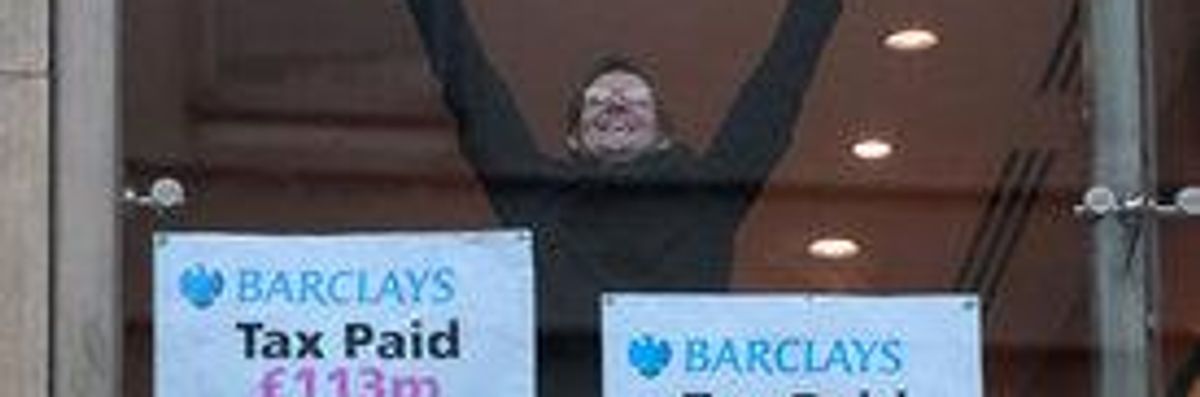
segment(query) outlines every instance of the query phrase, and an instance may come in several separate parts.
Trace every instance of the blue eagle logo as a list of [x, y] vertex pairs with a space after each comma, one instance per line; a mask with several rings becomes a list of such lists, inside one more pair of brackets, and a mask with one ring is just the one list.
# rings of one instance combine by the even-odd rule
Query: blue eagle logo
[[179, 279], [179, 286], [181, 294], [195, 307], [202, 310], [211, 307], [222, 292], [224, 285], [224, 279], [222, 275], [219, 271], [214, 269], [210, 271], [202, 264], [195, 264], [184, 272]]
[[667, 341], [654, 338], [652, 335], [644, 334], [638, 338], [631, 341], [628, 347], [628, 358], [631, 365], [641, 376], [647, 379], [652, 379], [660, 375], [665, 368], [669, 365], [672, 355], [672, 351], [670, 345]]

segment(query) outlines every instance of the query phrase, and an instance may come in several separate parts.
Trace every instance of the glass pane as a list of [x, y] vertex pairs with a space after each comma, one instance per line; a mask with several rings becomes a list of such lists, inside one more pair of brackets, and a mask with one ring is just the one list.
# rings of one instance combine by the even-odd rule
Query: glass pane
[[[159, 176], [176, 177], [188, 188], [186, 205], [166, 213], [131, 208], [125, 221], [126, 396], [149, 396], [153, 374], [150, 252], [152, 230], [215, 230], [260, 233], [321, 233], [534, 227], [537, 231], [542, 395], [600, 395], [594, 295], [603, 290], [785, 292], [885, 295], [963, 292], [982, 298], [986, 395], [1092, 396], [1087, 225], [1070, 212], [1087, 177], [1089, 137], [1084, 119], [1080, 4], [1070, 0], [976, 1], [843, 1], [841, 14], [811, 10], [832, 0], [734, 2], [729, 0], [564, 2], [551, 0], [461, 1], [481, 51], [460, 47], [425, 50], [410, 8], [400, 0], [128, 0], [125, 6], [125, 184], [142, 190]], [[575, 99], [597, 61], [609, 55], [625, 56], [649, 74], [626, 86], [608, 87], [591, 99]], [[569, 113], [573, 101], [602, 115]], [[906, 29], [923, 29], [929, 36], [892, 37]], [[452, 7], [458, 0], [424, 1], [428, 7]], [[448, 35], [434, 45], [464, 44]], [[664, 131], [669, 145], [647, 130]], [[431, 56], [446, 63], [431, 68]]]
[[[1200, 137], [1196, 133], [1200, 120], [1200, 99], [1195, 88], [1200, 87], [1200, 31], [1196, 24], [1200, 17], [1200, 5], [1188, 1], [1163, 0], [1152, 2], [1152, 31], [1158, 130], [1158, 155], [1159, 193], [1163, 202], [1173, 201], [1182, 188], [1200, 186]], [[1200, 221], [1192, 217], [1166, 220], [1162, 223], [1160, 234], [1162, 275], [1160, 296], [1163, 313], [1158, 338], [1162, 351], [1159, 367], [1161, 374], [1159, 381], [1168, 396], [1179, 397], [1200, 395], [1200, 313], [1200, 296], [1191, 284], [1200, 277], [1195, 263], [1200, 254], [1195, 242], [1200, 232]]]

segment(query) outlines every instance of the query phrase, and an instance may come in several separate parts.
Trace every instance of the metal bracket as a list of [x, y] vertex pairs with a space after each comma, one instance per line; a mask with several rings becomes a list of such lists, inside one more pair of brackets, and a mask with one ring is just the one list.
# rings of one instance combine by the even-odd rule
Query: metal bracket
[[1082, 202], [1074, 206], [1074, 211], [1076, 215], [1090, 219], [1095, 219], [1110, 216], [1126, 217], [1131, 216], [1180, 217], [1200, 216], [1200, 187], [1188, 187], [1180, 190], [1176, 195], [1172, 203], [1159, 202], [1152, 193], [1138, 192], [1119, 194], [1105, 186], [1093, 186], [1083, 195]]
[[148, 194], [140, 194], [135, 189], [127, 187], [123, 192], [122, 202], [128, 205], [141, 208], [149, 208], [161, 213], [173, 209], [180, 207], [186, 203], [186, 192], [184, 186], [176, 179], [169, 177], [162, 177], [153, 181]]

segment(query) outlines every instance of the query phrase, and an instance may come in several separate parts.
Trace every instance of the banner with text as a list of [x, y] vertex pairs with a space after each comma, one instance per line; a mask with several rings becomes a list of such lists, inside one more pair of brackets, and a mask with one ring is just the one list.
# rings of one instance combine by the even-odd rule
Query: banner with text
[[432, 232], [318, 236], [266, 236], [201, 233], [166, 233], [155, 236], [154, 314], [155, 395], [178, 397], [355, 397], [362, 396], [417, 397], [534, 397], [534, 313], [531, 234], [521, 231], [495, 232]]
[[603, 343], [603, 396], [608, 397], [650, 396], [667, 397], [882, 397], [933, 396], [982, 397], [982, 372], [979, 307], [976, 297], [961, 295], [878, 297], [817, 295], [614, 294], [602, 297]]

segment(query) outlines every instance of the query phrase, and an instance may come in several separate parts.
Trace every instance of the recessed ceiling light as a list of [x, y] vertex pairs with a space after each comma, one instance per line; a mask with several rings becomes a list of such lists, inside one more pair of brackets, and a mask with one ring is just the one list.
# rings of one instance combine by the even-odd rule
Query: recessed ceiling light
[[850, 239], [837, 237], [820, 238], [809, 244], [808, 253], [814, 257], [822, 259], [839, 260], [852, 258], [860, 253], [861, 249], [858, 243]]
[[939, 44], [939, 37], [931, 31], [923, 29], [904, 29], [892, 33], [885, 38], [884, 43], [889, 48], [899, 51], [911, 52], [927, 50]]
[[891, 156], [894, 152], [894, 147], [891, 143], [878, 139], [868, 139], [855, 143], [852, 147], [853, 154], [861, 159], [868, 160], [880, 160]]

